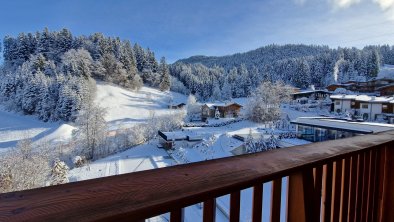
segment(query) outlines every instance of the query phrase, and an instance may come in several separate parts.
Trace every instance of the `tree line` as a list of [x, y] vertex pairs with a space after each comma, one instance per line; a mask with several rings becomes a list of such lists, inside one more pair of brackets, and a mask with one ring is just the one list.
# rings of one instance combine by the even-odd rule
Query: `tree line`
[[367, 46], [362, 49], [352, 48], [343, 48], [331, 49], [327, 46], [287, 45], [270, 45], [249, 52], [220, 57], [195, 56], [187, 59], [180, 60], [170, 66], [171, 75], [177, 78], [180, 83], [174, 81], [174, 90], [184, 91], [195, 94], [199, 100], [227, 100], [231, 98], [242, 97], [247, 96], [259, 86], [261, 82], [275, 82], [279, 81], [300, 88], [308, 88], [311, 84], [318, 88], [323, 88], [330, 84], [337, 83], [341, 83], [352, 80], [359, 81], [364, 81], [376, 77], [382, 64], [394, 64], [394, 48], [387, 45], [381, 46]]

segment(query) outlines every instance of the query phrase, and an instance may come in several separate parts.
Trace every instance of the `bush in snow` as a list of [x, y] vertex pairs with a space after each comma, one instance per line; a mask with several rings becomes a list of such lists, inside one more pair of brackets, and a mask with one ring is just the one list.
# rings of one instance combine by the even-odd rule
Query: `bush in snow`
[[67, 165], [62, 161], [61, 162], [58, 158], [56, 159], [55, 159], [51, 172], [51, 180], [50, 185], [55, 185], [67, 183], [69, 182], [67, 174], [69, 169]]
[[190, 94], [187, 100], [186, 108], [187, 112], [187, 119], [190, 121], [194, 119], [195, 118], [200, 118], [201, 116], [201, 104], [197, 102], [197, 100], [195, 96], [191, 94]]
[[73, 162], [74, 166], [78, 168], [79, 167], [81, 167], [86, 164], [86, 158], [83, 156], [76, 156], [73, 158]]
[[280, 106], [282, 102], [290, 101], [292, 91], [291, 87], [278, 83], [264, 82], [254, 91], [249, 99], [247, 106], [246, 106], [248, 118], [256, 122], [269, 122], [278, 120], [280, 118], [281, 112]]
[[32, 144], [27, 140], [18, 143], [16, 147], [0, 156], [0, 193], [29, 189], [45, 186], [46, 181], [50, 173], [49, 160], [49, 151], [38, 147], [33, 148]]

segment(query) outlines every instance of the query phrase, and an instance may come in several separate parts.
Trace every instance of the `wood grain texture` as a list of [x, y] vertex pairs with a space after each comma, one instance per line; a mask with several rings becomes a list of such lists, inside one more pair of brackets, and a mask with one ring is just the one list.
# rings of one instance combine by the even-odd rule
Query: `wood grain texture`
[[[250, 187], [258, 183], [262, 183], [281, 178], [295, 172], [336, 161], [363, 151], [377, 148], [392, 141], [394, 137], [394, 131], [377, 134], [350, 138], [341, 140], [317, 143], [260, 153], [219, 159], [196, 163], [114, 176], [49, 187], [10, 193], [0, 194], [0, 221], [120, 221], [136, 221], [169, 212], [173, 209], [178, 209]], [[384, 202], [383, 206], [391, 206], [391, 202]], [[392, 172], [386, 171], [385, 178]]]
[[313, 179], [313, 173], [312, 169], [308, 169], [303, 171], [292, 174], [288, 177], [287, 202], [286, 206], [287, 210], [286, 221], [291, 222], [296, 222], [301, 221], [310, 222], [319, 221], [319, 212], [321, 211], [316, 212], [314, 207], [315, 203], [315, 193]]

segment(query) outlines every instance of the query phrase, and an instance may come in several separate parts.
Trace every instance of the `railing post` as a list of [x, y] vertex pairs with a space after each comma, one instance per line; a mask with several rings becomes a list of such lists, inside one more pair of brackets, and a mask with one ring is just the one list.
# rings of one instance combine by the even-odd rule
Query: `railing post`
[[382, 148], [381, 153], [384, 156], [381, 156], [381, 161], [384, 161], [381, 165], [383, 173], [382, 177], [380, 177], [380, 182], [382, 185], [379, 191], [380, 202], [379, 206], [379, 221], [383, 222], [386, 221], [394, 221], [394, 169], [394, 143], [392, 142]]
[[176, 209], [170, 212], [170, 222], [183, 222], [184, 220], [184, 208], [179, 208], [177, 209]]
[[288, 183], [287, 206], [287, 222], [298, 221], [303, 221], [307, 222], [318, 221], [319, 217], [318, 212], [315, 212], [314, 207], [314, 201], [318, 199], [315, 196], [317, 192], [315, 191], [314, 186], [313, 173], [313, 169], [307, 169], [301, 172], [297, 172], [293, 174], [288, 177]]
[[280, 221], [280, 217], [281, 199], [281, 194], [282, 182], [282, 178], [279, 178], [272, 181], [271, 200], [271, 208], [270, 221], [273, 222], [278, 222]]

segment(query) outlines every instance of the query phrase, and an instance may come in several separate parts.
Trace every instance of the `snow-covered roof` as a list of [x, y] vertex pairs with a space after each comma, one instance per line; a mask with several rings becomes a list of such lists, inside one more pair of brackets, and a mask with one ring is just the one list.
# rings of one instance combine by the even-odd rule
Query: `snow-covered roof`
[[281, 148], [290, 147], [300, 145], [310, 144], [312, 142], [301, 139], [295, 138], [286, 138], [284, 139], [279, 140], [278, 145]]
[[180, 140], [202, 140], [202, 136], [199, 134], [195, 132], [186, 130], [187, 131], [183, 131], [165, 132], [159, 131], [158, 134], [164, 139], [168, 141], [175, 140], [173, 141]]
[[308, 89], [306, 90], [302, 90], [298, 92], [292, 93], [293, 95], [304, 94], [319, 92], [322, 93], [326, 93], [331, 94], [331, 92], [329, 92], [326, 90], [314, 90]]
[[295, 124], [313, 126], [323, 128], [327, 128], [340, 130], [347, 131], [351, 131], [359, 133], [374, 133], [387, 131], [394, 130], [394, 125], [392, 124], [373, 123], [369, 122], [354, 122], [343, 120], [336, 119], [332, 118], [300, 117], [290, 123]]
[[216, 107], [220, 107], [218, 106], [223, 107], [232, 105], [236, 104], [234, 105], [238, 105], [242, 107], [243, 106], [235, 102], [231, 102], [229, 103], [205, 103], [205, 105], [206, 105], [210, 108]]
[[331, 99], [346, 100], [354, 100], [363, 102], [382, 103], [394, 103], [394, 97], [383, 97], [363, 95], [352, 95], [340, 94], [338, 95], [334, 95], [330, 96]]

